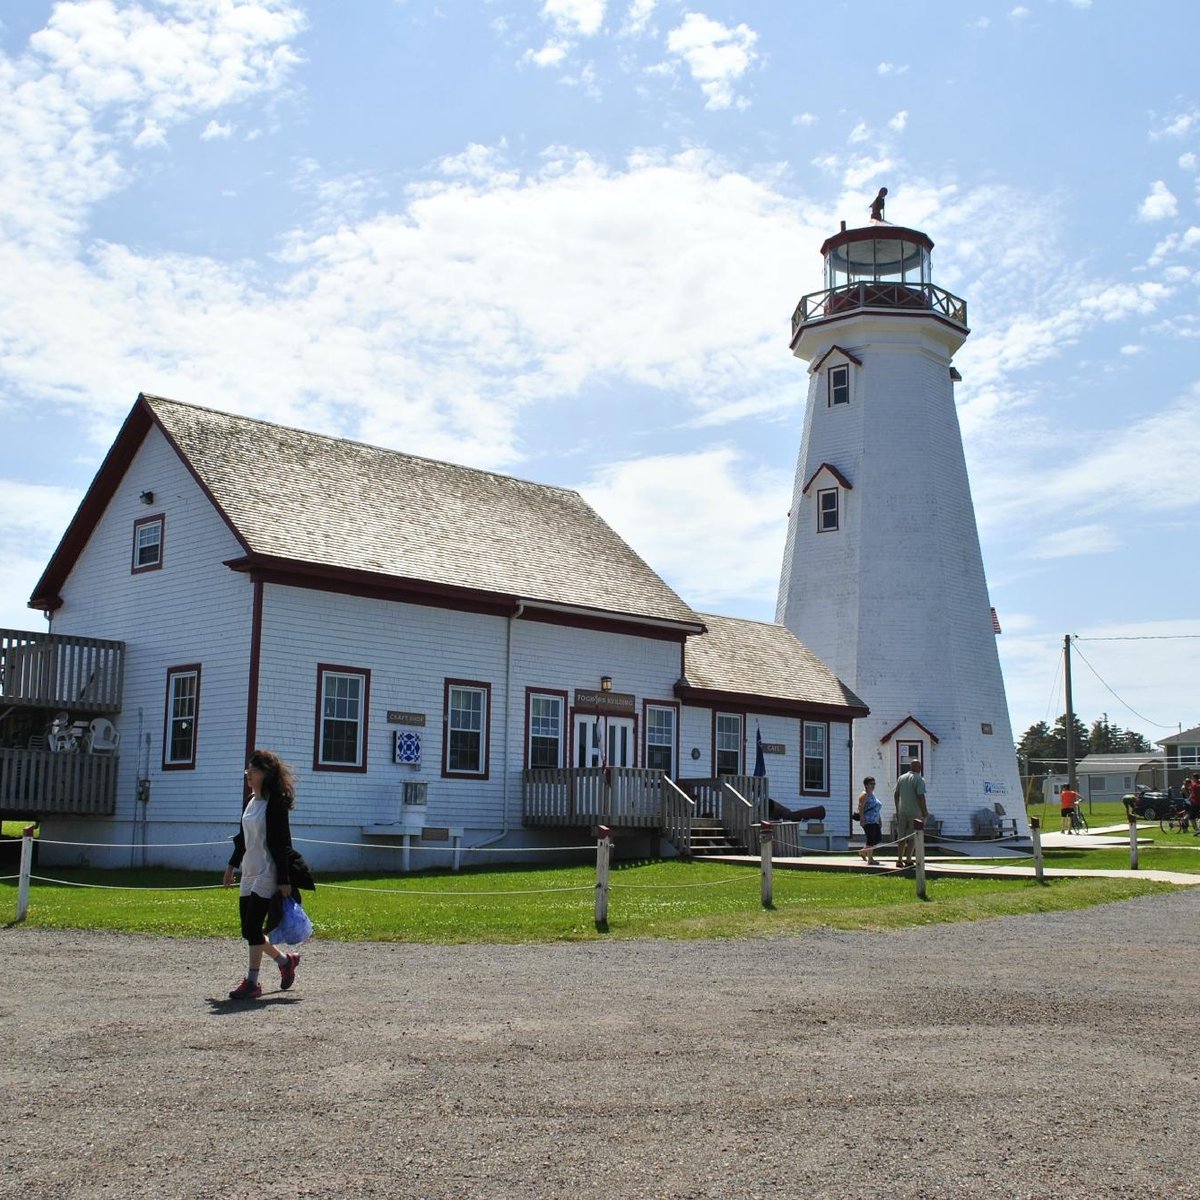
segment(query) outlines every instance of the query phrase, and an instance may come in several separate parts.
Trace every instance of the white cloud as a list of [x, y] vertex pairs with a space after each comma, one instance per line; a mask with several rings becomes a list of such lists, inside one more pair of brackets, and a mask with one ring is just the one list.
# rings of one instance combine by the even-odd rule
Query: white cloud
[[200, 135], [202, 140], [227, 139], [231, 137], [234, 130], [233, 124], [229, 122], [220, 122], [216, 120], [210, 120]]
[[625, 35], [635, 36], [646, 32], [651, 18], [656, 7], [656, 0], [631, 0], [628, 7], [620, 32]]
[[[706, 99], [706, 108], [715, 110], [728, 108], [735, 103], [734, 83], [743, 76], [758, 57], [754, 49], [758, 34], [743, 23], [731, 28], [698, 13], [688, 12], [680, 26], [670, 31], [667, 38], [668, 49], [686, 62], [693, 77], [700, 85]], [[737, 103], [744, 108], [745, 99], [737, 98]]]
[[1160, 128], [1152, 131], [1150, 135], [1153, 140], [1158, 140], [1162, 138], [1179, 138], [1187, 136], [1194, 129], [1200, 126], [1200, 108], [1194, 108], [1166, 118]]
[[907, 110], [900, 110], [889, 120], [888, 124], [890, 128], [897, 132], [902, 132], [906, 127], [909, 114]]
[[1140, 205], [1138, 215], [1142, 222], [1153, 222], [1178, 215], [1178, 204], [1176, 198], [1167, 187], [1164, 181], [1158, 180], [1152, 184], [1150, 192]]
[[1009, 17], [1015, 19], [1022, 19], [1027, 18], [1030, 14], [1030, 10], [1023, 5], [1019, 5], [1010, 10]]
[[133, 145], [139, 148], [166, 145], [166, 132], [154, 119], [147, 119], [144, 123], [142, 129], [133, 139]]
[[1194, 152], [1186, 152], [1179, 157], [1178, 164], [1181, 169], [1191, 172], [1195, 172], [1200, 164], [1200, 159]]
[[909, 64], [898, 65], [891, 62], [884, 61], [879, 63], [876, 69], [880, 76], [905, 74], [909, 69]]
[[[791, 473], [754, 471], [735, 449], [717, 447], [690, 454], [664, 455], [608, 465], [580, 490], [605, 519], [695, 607], [721, 609], [737, 601], [773, 593], [778, 585], [786, 512], [792, 489]], [[713, 562], [736, 565], [736, 569], [713, 571]]]
[[811, 126], [817, 123], [819, 118], [815, 115], [809, 112], [804, 112], [793, 117], [791, 122], [795, 125], [805, 127]]
[[1038, 559], [1056, 559], [1105, 553], [1119, 546], [1119, 540], [1112, 529], [1102, 524], [1087, 524], [1060, 530], [1042, 537], [1033, 543], [1028, 552], [1031, 557]]
[[848, 135], [847, 140], [850, 144], [858, 144], [868, 140], [870, 135], [868, 127], [864, 121], [859, 121], [854, 127]]
[[560, 65], [567, 56], [570, 46], [565, 41], [551, 39], [539, 50], [526, 49], [521, 62], [530, 62], [539, 67], [548, 67]]
[[589, 37], [597, 33], [602, 26], [607, 0], [544, 0], [542, 8], [542, 17], [552, 21], [565, 35]]

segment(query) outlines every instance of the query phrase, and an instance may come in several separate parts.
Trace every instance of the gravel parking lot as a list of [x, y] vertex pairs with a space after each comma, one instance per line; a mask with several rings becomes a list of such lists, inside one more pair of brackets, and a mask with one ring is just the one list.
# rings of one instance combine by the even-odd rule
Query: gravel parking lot
[[641, 1197], [1200, 1196], [1195, 1157], [1199, 1070], [1192, 1029], [1200, 979], [1194, 937], [1200, 898], [1190, 890], [1090, 910], [875, 934], [822, 931], [782, 940], [444, 947], [316, 942], [307, 947], [295, 990], [281, 994], [271, 973], [263, 1001], [247, 1007], [221, 1002], [243, 965], [240, 944], [11, 928], [0, 932], [2, 1197]]

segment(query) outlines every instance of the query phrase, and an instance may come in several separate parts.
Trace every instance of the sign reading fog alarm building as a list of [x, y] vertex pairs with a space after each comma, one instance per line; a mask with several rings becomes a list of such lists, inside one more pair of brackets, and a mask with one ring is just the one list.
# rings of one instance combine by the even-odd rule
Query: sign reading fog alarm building
[[635, 696], [630, 693], [623, 693], [576, 689], [574, 702], [576, 710], [587, 712], [628, 715], [635, 714]]

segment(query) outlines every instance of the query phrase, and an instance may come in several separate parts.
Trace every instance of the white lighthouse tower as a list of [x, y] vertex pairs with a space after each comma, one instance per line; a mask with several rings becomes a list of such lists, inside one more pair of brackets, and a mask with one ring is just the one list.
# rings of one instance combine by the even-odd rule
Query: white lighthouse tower
[[974, 832], [973, 815], [1000, 805], [1024, 835], [1028, 829], [955, 403], [952, 357], [968, 335], [966, 303], [932, 283], [932, 241], [922, 232], [874, 220], [869, 226], [835, 233], [821, 248], [825, 266], [824, 290], [802, 297], [792, 320], [792, 352], [809, 364], [809, 390], [775, 619], [792, 631], [870, 706], [870, 716], [855, 723], [854, 784], [873, 774], [887, 814], [895, 779], [910, 757], [923, 762], [931, 812], [951, 836]]

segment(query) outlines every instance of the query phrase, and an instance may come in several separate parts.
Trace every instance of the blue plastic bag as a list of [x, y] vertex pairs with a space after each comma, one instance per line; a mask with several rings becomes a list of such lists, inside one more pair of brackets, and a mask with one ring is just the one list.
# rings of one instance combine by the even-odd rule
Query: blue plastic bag
[[268, 932], [268, 938], [272, 944], [300, 945], [313, 936], [313, 926], [311, 920], [295, 896], [288, 895], [282, 899], [282, 914], [279, 924]]

